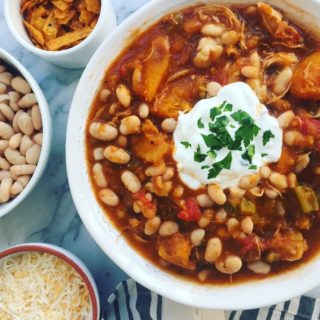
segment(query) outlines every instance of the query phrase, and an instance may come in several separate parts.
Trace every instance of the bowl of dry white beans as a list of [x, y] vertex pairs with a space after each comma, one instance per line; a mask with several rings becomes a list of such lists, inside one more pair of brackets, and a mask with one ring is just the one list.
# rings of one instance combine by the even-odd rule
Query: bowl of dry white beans
[[45, 98], [39, 86], [30, 73], [14, 58], [8, 53], [0, 48], [0, 217], [4, 216], [19, 204], [30, 192], [39, 180], [45, 168], [49, 156], [51, 141], [51, 121], [50, 112]]

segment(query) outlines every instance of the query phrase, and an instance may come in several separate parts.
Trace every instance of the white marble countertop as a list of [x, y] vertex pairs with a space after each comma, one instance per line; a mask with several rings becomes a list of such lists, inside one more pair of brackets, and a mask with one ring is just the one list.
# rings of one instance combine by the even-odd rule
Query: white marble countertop
[[[83, 70], [68, 70], [51, 65], [21, 47], [14, 39], [8, 29], [3, 14], [3, 0], [0, 0], [0, 46], [12, 54], [31, 72], [42, 88], [49, 104], [53, 121], [53, 148], [45, 174], [34, 190], [21, 205], [8, 215], [0, 219], [0, 250], [4, 249], [15, 244], [26, 242], [47, 242], [61, 246], [71, 251], [81, 258], [92, 272], [97, 283], [102, 304], [119, 282], [127, 277], [100, 249], [95, 243], [83, 225], [78, 215], [72, 200], [67, 179], [65, 163], [65, 140], [67, 119], [72, 97], [78, 81]], [[149, 0], [112, 0], [116, 11], [119, 23]], [[320, 298], [320, 287], [309, 294]]]

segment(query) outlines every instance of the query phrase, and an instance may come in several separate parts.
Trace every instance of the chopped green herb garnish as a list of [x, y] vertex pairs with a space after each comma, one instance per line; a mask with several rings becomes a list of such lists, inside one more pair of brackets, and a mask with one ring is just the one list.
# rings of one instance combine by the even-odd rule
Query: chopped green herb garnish
[[191, 148], [191, 144], [190, 143], [186, 141], [182, 141], [181, 143], [187, 150], [187, 148]]
[[222, 111], [221, 107], [215, 107], [211, 109], [210, 110], [210, 117], [212, 121], [214, 121], [216, 117], [217, 116], [221, 114], [222, 112]]
[[201, 151], [200, 145], [198, 145], [197, 148], [196, 152], [194, 154], [194, 161], [198, 162], [202, 162], [206, 159], [207, 155], [206, 154], [202, 154]]
[[275, 135], [270, 131], [272, 130], [268, 130], [264, 132], [263, 135], [263, 146], [264, 146], [271, 140], [269, 139], [275, 138]]
[[230, 116], [236, 121], [243, 125], [253, 124], [254, 122], [253, 118], [246, 112], [241, 110], [239, 110], [237, 111]]
[[211, 167], [208, 165], [205, 165], [201, 166], [201, 169], [209, 169]]
[[243, 125], [236, 131], [235, 136], [236, 139], [242, 139], [245, 146], [247, 147], [250, 143], [258, 134], [260, 130], [260, 128], [256, 125], [253, 123], [249, 124], [245, 124]]
[[201, 135], [207, 147], [212, 149], [215, 150], [220, 150], [223, 146], [221, 142], [216, 136], [212, 134], [206, 135], [203, 134]]
[[242, 154], [242, 158], [246, 160], [251, 164], [252, 163], [252, 159], [255, 153], [255, 146], [253, 145], [249, 145], [249, 146], [246, 151]]
[[210, 150], [208, 151], [208, 155], [211, 159], [215, 159], [217, 155], [216, 152], [212, 151], [214, 150]]
[[204, 125], [201, 118], [199, 118], [197, 122], [197, 125], [199, 129], [205, 128], [204, 127]]
[[209, 170], [208, 177], [208, 179], [211, 179], [217, 177], [218, 174], [224, 169], [230, 169], [232, 161], [232, 155], [230, 151], [225, 158], [220, 161], [213, 164]]
[[231, 129], [232, 128], [235, 128], [235, 125], [234, 124], [230, 124]]
[[262, 157], [268, 156], [268, 154], [266, 153], [262, 153], [261, 156]]
[[241, 151], [242, 149], [242, 140], [238, 138], [237, 138], [228, 146], [229, 150], [236, 150]]
[[257, 169], [257, 165], [251, 165], [247, 168], [251, 170], [256, 170]]
[[229, 103], [227, 103], [224, 108], [224, 111], [228, 111], [231, 112], [233, 108], [233, 105]]

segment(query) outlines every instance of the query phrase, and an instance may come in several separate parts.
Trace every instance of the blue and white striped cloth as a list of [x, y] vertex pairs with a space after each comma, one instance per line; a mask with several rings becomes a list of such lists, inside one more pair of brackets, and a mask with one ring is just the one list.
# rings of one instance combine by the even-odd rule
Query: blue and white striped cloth
[[264, 308], [249, 310], [225, 312], [219, 311], [198, 309], [180, 305], [160, 296], [137, 283], [130, 278], [118, 285], [114, 293], [109, 297], [103, 320], [218, 320], [222, 319], [235, 320], [320, 320], [320, 300], [302, 296], [283, 303]]

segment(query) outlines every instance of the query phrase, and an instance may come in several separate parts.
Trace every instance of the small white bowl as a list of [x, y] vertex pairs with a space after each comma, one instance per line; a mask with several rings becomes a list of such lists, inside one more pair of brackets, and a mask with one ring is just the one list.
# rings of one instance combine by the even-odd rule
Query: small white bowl
[[31, 41], [26, 31], [22, 21], [22, 16], [20, 12], [20, 6], [21, 0], [4, 0], [4, 10], [5, 18], [11, 32], [16, 39], [23, 47], [47, 61], [62, 67], [73, 69], [84, 67], [90, 59], [94, 52], [107, 36], [116, 28], [117, 24], [115, 13], [112, 5], [111, 0], [101, 0], [101, 12], [97, 23], [95, 27], [86, 39], [85, 39], [77, 45], [68, 49], [57, 51], [49, 51], [38, 48]]
[[0, 259], [13, 255], [19, 254], [27, 252], [35, 252], [48, 253], [57, 257], [63, 260], [70, 265], [73, 269], [77, 271], [83, 280], [89, 292], [92, 309], [90, 319], [86, 320], [98, 320], [100, 312], [100, 303], [98, 291], [93, 277], [89, 270], [81, 260], [76, 256], [72, 253], [60, 247], [54, 245], [43, 243], [26, 243], [11, 247], [1, 252], [0, 253]]
[[39, 180], [43, 173], [47, 163], [50, 151], [51, 145], [52, 125], [51, 120], [51, 116], [46, 99], [39, 86], [36, 81], [26, 68], [11, 55], [7, 52], [0, 48], [0, 60], [4, 61], [6, 64], [10, 65], [14, 68], [24, 77], [31, 87], [33, 92], [35, 95], [40, 109], [42, 120], [43, 134], [43, 138], [41, 152], [39, 160], [36, 169], [29, 182], [21, 193], [17, 196], [11, 200], [6, 203], [0, 205], [0, 218], [12, 210], [25, 199], [35, 186]]

